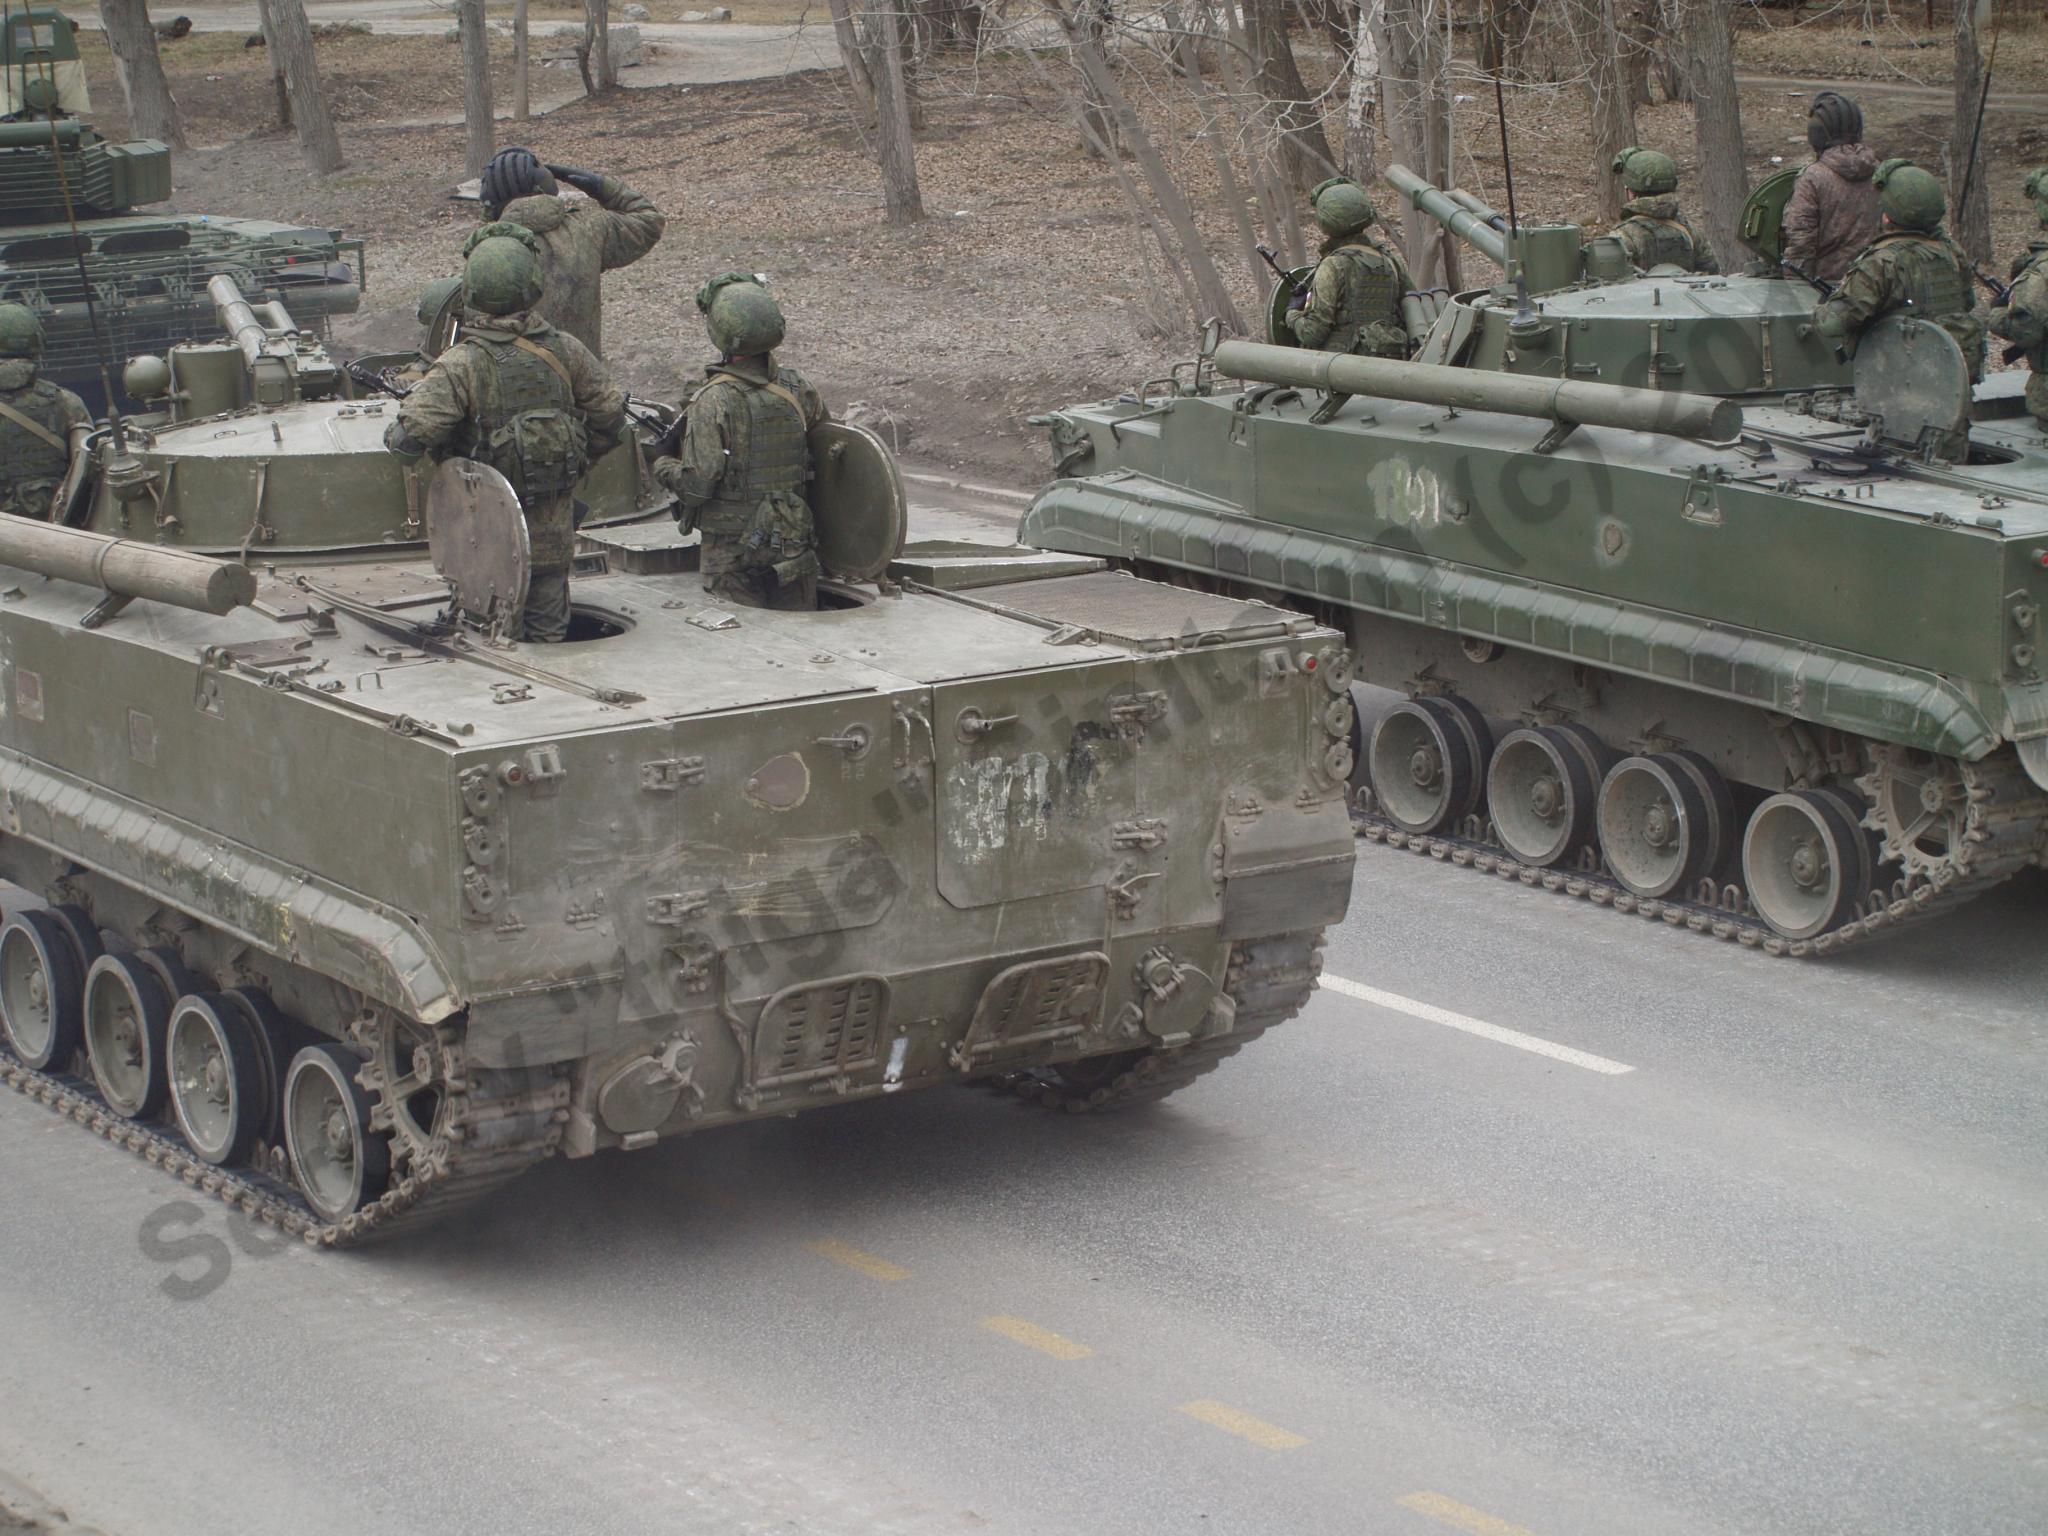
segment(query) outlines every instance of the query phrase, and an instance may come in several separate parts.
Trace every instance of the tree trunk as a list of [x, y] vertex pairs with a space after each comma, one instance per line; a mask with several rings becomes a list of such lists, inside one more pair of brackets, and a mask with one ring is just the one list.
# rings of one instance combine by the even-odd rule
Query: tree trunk
[[1381, 63], [1380, 34], [1384, 18], [1385, 0], [1358, 0], [1349, 67], [1350, 73], [1346, 101], [1343, 172], [1361, 186], [1370, 187], [1378, 179], [1377, 138]]
[[1255, 87], [1274, 110], [1292, 180], [1303, 191], [1332, 174], [1337, 167], [1319, 119], [1316, 104], [1301, 75], [1288, 35], [1288, 0], [1241, 0], [1245, 31], [1257, 60]]
[[[1397, 159], [1438, 187], [1448, 183], [1450, 142], [1448, 52], [1441, 26], [1440, 0], [1385, 0], [1382, 70], [1386, 91], [1388, 136]], [[1411, 207], [1404, 210], [1403, 243], [1411, 271], [1421, 288], [1437, 284], [1446, 255], [1440, 225]]]
[[[1083, 148], [1092, 155], [1113, 156], [1121, 152], [1117, 118], [1095, 87], [1093, 75], [1081, 69]], [[1084, 32], [1090, 44], [1107, 60], [1106, 47], [1109, 20], [1107, 0], [1078, 0], [1074, 14], [1076, 23]]]
[[314, 45], [302, 0], [258, 0], [267, 19], [266, 34], [275, 41], [286, 82], [294, 125], [303, 153], [317, 175], [329, 175], [345, 164], [333, 121], [318, 74]]
[[514, 118], [525, 123], [530, 117], [529, 46], [530, 40], [529, 17], [529, 0], [515, 0], [514, 21]]
[[489, 40], [483, 0], [456, 0], [463, 66], [463, 93], [467, 173], [479, 175], [491, 159], [495, 148], [495, 129], [489, 54]]
[[1992, 0], [1956, 0], [1954, 24], [1955, 91], [1953, 132], [1948, 148], [1952, 235], [1972, 260], [1982, 265], [1993, 257], [1987, 191], [1989, 157], [1979, 139], [1980, 102], [1989, 82], [1979, 47], [1979, 27], [1990, 18]]
[[1745, 259], [1739, 236], [1741, 212], [1749, 192], [1734, 56], [1733, 30], [1737, 0], [1685, 0], [1682, 17], [1683, 59], [1693, 102], [1701, 209], [1708, 239], [1723, 271], [1738, 271]]
[[583, 35], [576, 52], [579, 70], [587, 95], [596, 95], [617, 85], [617, 75], [609, 53], [608, 30], [609, 23], [608, 0], [584, 0], [585, 20]]
[[259, 24], [271, 70], [277, 116], [277, 127], [289, 131], [293, 126], [288, 85], [282, 62], [282, 52], [272, 27], [268, 9], [259, 4], [258, 11]]
[[1064, 31], [1074, 55], [1097, 95], [1108, 105], [1118, 124], [1120, 139], [1138, 165], [1155, 200], [1181, 246], [1202, 309], [1234, 332], [1244, 329], [1238, 311], [1217, 270], [1188, 201], [1159, 150], [1115, 80], [1104, 57], [1075, 16], [1057, 0], [1046, 0], [1047, 7]]
[[155, 33], [147, 16], [145, 0], [101, 0], [100, 9], [105, 33], [128, 108], [131, 131], [138, 137], [160, 140], [178, 149], [187, 147], [181, 115], [164, 74]]
[[878, 95], [878, 155], [887, 220], [893, 226], [904, 227], [924, 217], [907, 92], [903, 69], [903, 19], [899, 0], [878, 0], [866, 14], [867, 31], [875, 40], [881, 69], [876, 80]]
[[865, 124], [875, 120], [877, 94], [874, 80], [869, 70], [855, 25], [850, 0], [828, 0], [834, 31], [858, 113]]
[[1564, 7], [1575, 51], [1586, 82], [1601, 220], [1618, 223], [1624, 198], [1620, 180], [1608, 171], [1613, 158], [1623, 149], [1636, 144], [1634, 106], [1623, 71], [1622, 50], [1625, 44], [1617, 24], [1617, 0], [1565, 0]]
[[1506, 80], [1527, 79], [1527, 73], [1521, 64], [1522, 51], [1531, 25], [1534, 0], [1482, 0], [1483, 8], [1474, 53], [1481, 72], [1490, 78], [1497, 75]]

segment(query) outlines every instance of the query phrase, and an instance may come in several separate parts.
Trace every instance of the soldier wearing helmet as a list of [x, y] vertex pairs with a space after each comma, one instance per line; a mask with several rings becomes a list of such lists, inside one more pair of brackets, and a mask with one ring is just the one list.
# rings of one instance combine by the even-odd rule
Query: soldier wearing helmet
[[698, 289], [695, 299], [721, 357], [690, 399], [678, 455], [656, 461], [655, 480], [679, 498], [678, 522], [702, 532], [701, 578], [707, 592], [745, 607], [814, 609], [819, 569], [813, 515], [805, 492], [814, 475], [808, 433], [829, 416], [820, 396], [795, 370], [778, 366], [774, 354], [786, 331], [780, 307], [750, 273], [730, 272], [709, 280]]
[[1975, 312], [1968, 260], [1942, 230], [1947, 201], [1942, 186], [1931, 173], [1902, 159], [1882, 163], [1875, 175], [1884, 232], [1850, 264], [1836, 290], [1815, 308], [1816, 329], [1824, 336], [1850, 342], [1881, 317], [1905, 308], [1949, 331], [1961, 347], [1974, 379], [1981, 378], [1985, 354], [1985, 331]]
[[2028, 409], [2037, 419], [2048, 423], [2048, 166], [2034, 168], [2024, 183], [2025, 194], [2033, 204], [2042, 228], [2027, 250], [2012, 264], [2011, 285], [2005, 300], [1990, 311], [1990, 331], [2020, 348], [2032, 372], [2025, 391]]
[[1719, 266], [1709, 246], [1683, 217], [1674, 194], [1678, 184], [1677, 168], [1670, 156], [1655, 150], [1631, 146], [1614, 156], [1609, 169], [1620, 176], [1631, 197], [1623, 204], [1623, 218], [1611, 232], [1621, 240], [1633, 266], [1645, 271], [1658, 267], [1674, 267], [1684, 272], [1718, 273]]
[[535, 237], [523, 227], [500, 222], [479, 227], [465, 247], [463, 331], [401, 403], [384, 441], [395, 453], [471, 458], [501, 472], [517, 494], [528, 525], [531, 572], [526, 604], [510, 633], [526, 641], [557, 642], [567, 637], [570, 616], [569, 579], [576, 524], [575, 486], [586, 467], [612, 449], [624, 432], [624, 401], [598, 360], [574, 337], [556, 330], [536, 312], [544, 289]]
[[[529, 149], [510, 145], [495, 154], [481, 178], [480, 196], [489, 220], [519, 224], [535, 235], [545, 290], [538, 314], [601, 357], [602, 273], [637, 262], [659, 242], [666, 218], [649, 200], [614, 177], [571, 166], [542, 164]], [[557, 194], [564, 183], [587, 194], [592, 203], [567, 203]]]
[[1782, 217], [1783, 263], [1810, 277], [1829, 282], [1840, 281], [1852, 260], [1882, 232], [1874, 175], [1878, 163], [1875, 154], [1862, 143], [1863, 116], [1855, 100], [1837, 92], [1823, 91], [1814, 97], [1805, 133], [1816, 158], [1800, 172]]
[[79, 396], [37, 376], [45, 338], [38, 316], [23, 304], [0, 304], [0, 512], [43, 520], [52, 518], [56, 493], [68, 474], [72, 452], [71, 435], [75, 428], [90, 426], [91, 417]]
[[1342, 353], [1405, 357], [1408, 339], [1401, 315], [1400, 299], [1413, 285], [1403, 258], [1365, 233], [1376, 221], [1376, 211], [1364, 190], [1342, 177], [1323, 181], [1309, 194], [1314, 217], [1326, 238], [1306, 292], [1294, 296], [1287, 322], [1300, 346]]

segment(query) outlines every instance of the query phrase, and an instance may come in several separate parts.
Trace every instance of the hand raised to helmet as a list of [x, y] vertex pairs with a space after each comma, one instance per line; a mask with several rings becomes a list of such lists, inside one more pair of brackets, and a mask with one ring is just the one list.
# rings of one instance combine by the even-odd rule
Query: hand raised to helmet
[[558, 181], [573, 187], [594, 198], [602, 193], [605, 178], [602, 173], [569, 165], [550, 164], [546, 167]]

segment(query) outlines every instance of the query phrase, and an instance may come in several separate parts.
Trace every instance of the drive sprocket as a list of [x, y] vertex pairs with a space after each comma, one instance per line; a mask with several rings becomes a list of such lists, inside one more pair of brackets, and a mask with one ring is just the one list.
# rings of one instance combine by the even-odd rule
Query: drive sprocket
[[2004, 878], [2038, 857], [2048, 813], [2048, 799], [2031, 783], [2014, 754], [2004, 750], [1974, 763], [1893, 743], [1871, 744], [1869, 769], [1857, 780], [1868, 805], [1863, 824], [1880, 835], [1882, 860], [1900, 866], [1908, 886], [1925, 884], [1939, 890], [1986, 884]]

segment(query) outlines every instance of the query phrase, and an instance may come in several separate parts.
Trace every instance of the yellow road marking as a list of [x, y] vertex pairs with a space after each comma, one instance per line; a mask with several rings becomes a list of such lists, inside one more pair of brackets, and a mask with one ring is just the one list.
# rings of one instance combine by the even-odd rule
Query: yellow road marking
[[1400, 1506], [1476, 1536], [1534, 1536], [1531, 1531], [1437, 1493], [1419, 1492], [1402, 1497], [1396, 1501]]
[[809, 1250], [819, 1255], [881, 1281], [899, 1281], [909, 1277], [910, 1271], [878, 1256], [866, 1252], [836, 1239], [824, 1239], [808, 1243]]
[[1268, 1450], [1287, 1450], [1297, 1448], [1308, 1443], [1304, 1437], [1214, 1400], [1198, 1400], [1178, 1406], [1178, 1411], [1191, 1417], [1236, 1435]]
[[1087, 1358], [1095, 1352], [1091, 1348], [1019, 1318], [1007, 1316], [993, 1316], [982, 1319], [984, 1328], [1057, 1359], [1069, 1361]]

